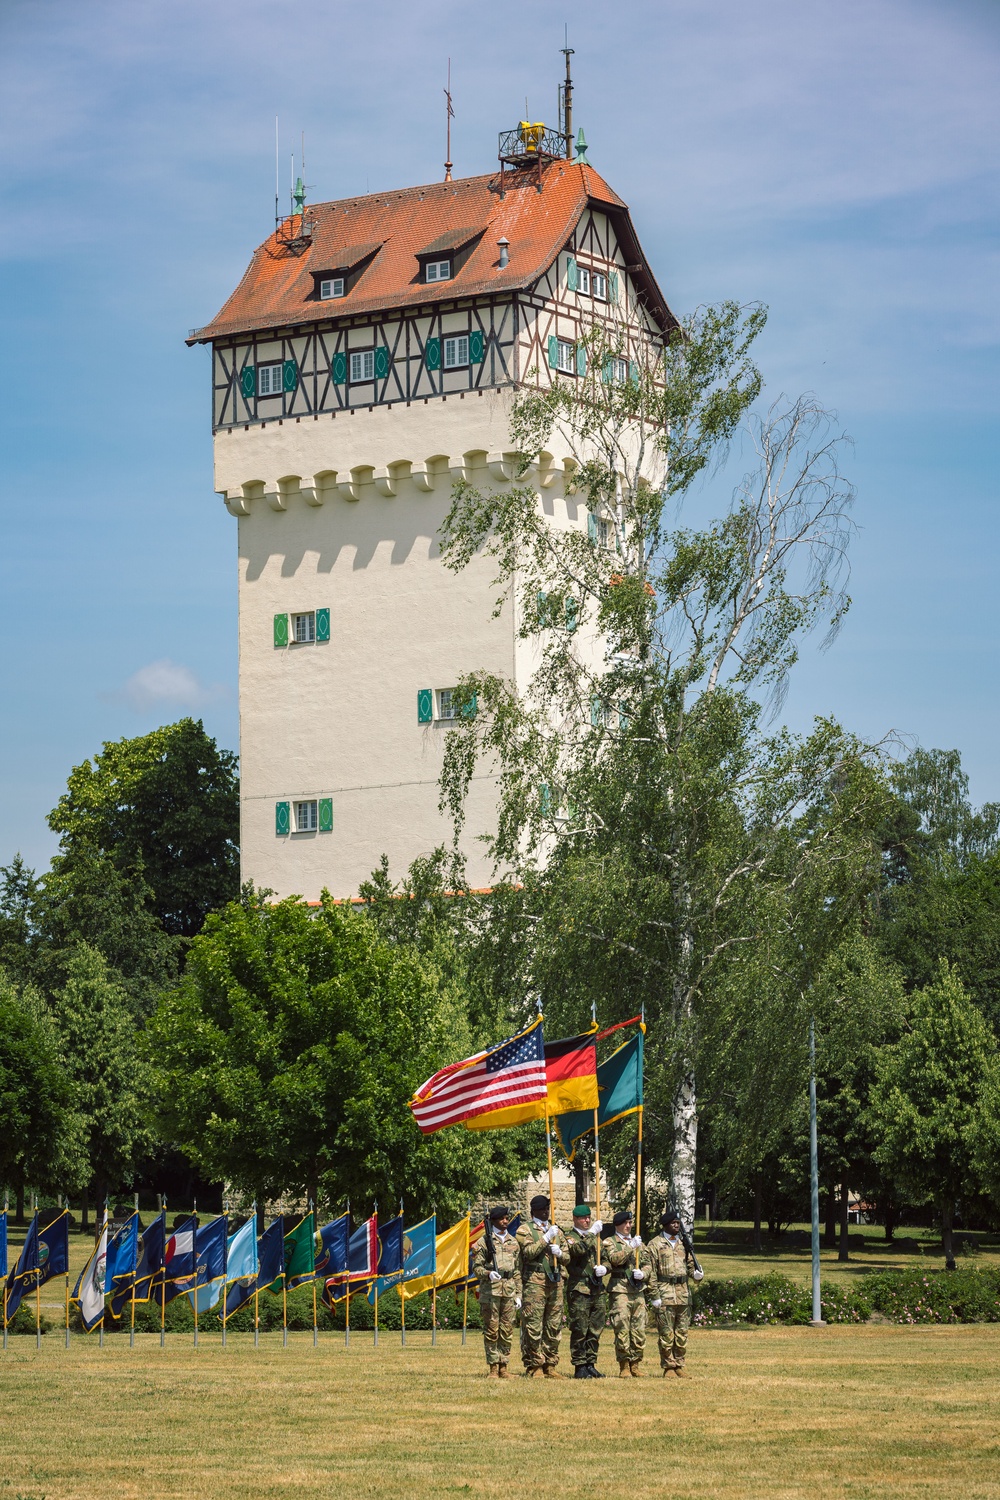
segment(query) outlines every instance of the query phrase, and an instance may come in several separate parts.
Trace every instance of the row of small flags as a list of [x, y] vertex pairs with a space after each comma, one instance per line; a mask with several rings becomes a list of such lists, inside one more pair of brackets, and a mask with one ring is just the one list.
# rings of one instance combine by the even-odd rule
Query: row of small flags
[[[404, 1302], [429, 1290], [471, 1282], [471, 1254], [484, 1225], [472, 1225], [469, 1215], [438, 1235], [436, 1214], [405, 1229], [402, 1213], [380, 1225], [377, 1212], [352, 1230], [349, 1212], [318, 1228], [310, 1209], [287, 1234], [279, 1217], [259, 1233], [256, 1207], [246, 1222], [229, 1235], [226, 1213], [202, 1225], [193, 1214], [167, 1229], [165, 1209], [144, 1227], [137, 1211], [112, 1235], [106, 1213], [98, 1241], [67, 1302], [76, 1304], [86, 1332], [102, 1325], [107, 1311], [117, 1321], [129, 1305], [154, 1300], [163, 1308], [177, 1296], [187, 1295], [197, 1315], [220, 1307], [223, 1321], [261, 1292], [282, 1294], [306, 1284], [322, 1288], [322, 1299], [329, 1308], [353, 1295], [365, 1295], [374, 1303], [383, 1292], [394, 1288]], [[68, 1209], [43, 1225], [36, 1210], [15, 1266], [7, 1273], [7, 1209], [0, 1211], [0, 1272], [4, 1277], [4, 1329], [26, 1298], [55, 1276], [69, 1276]]]

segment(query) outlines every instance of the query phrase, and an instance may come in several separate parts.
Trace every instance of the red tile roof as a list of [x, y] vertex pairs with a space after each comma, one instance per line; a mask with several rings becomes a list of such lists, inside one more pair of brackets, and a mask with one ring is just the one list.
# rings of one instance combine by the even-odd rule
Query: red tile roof
[[[506, 197], [499, 198], [499, 173], [310, 206], [306, 215], [315, 224], [309, 245], [297, 254], [273, 235], [259, 247], [237, 288], [211, 323], [193, 332], [188, 343], [205, 342], [265, 329], [309, 324], [342, 316], [510, 291], [531, 285], [550, 266], [574, 230], [589, 203], [611, 215], [633, 279], [655, 321], [665, 330], [676, 323], [646, 262], [624, 203], [590, 166], [565, 162], [552, 164], [542, 174], [542, 192], [536, 190], [534, 172], [508, 175]], [[451, 281], [425, 285], [418, 256], [460, 234], [464, 245], [481, 236]], [[378, 249], [346, 297], [333, 303], [316, 300], [316, 274], [356, 263]], [[502, 237], [509, 239], [509, 265], [500, 270], [497, 242]]]

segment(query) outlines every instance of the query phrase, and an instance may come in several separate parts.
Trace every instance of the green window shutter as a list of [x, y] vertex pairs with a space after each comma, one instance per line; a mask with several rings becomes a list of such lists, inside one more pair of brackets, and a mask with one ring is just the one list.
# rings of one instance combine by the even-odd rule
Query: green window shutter
[[638, 385], [639, 377], [638, 364], [634, 361], [629, 361], [629, 380], [634, 385]]
[[591, 707], [590, 714], [592, 727], [599, 727], [603, 722], [603, 717], [602, 704], [599, 697], [595, 696], [591, 698]]
[[485, 343], [484, 336], [481, 330], [476, 329], [471, 332], [469, 338], [469, 359], [471, 364], [480, 364], [484, 361]]
[[568, 257], [567, 262], [567, 286], [570, 291], [577, 291], [579, 282], [578, 267], [574, 257]]
[[576, 365], [577, 375], [582, 377], [586, 374], [587, 366], [587, 354], [586, 347], [582, 345], [578, 345], [576, 351]]
[[578, 614], [578, 602], [573, 596], [567, 596], [565, 603], [565, 618], [567, 631], [571, 633], [577, 628]]
[[628, 732], [630, 724], [630, 720], [626, 704], [622, 702], [618, 705], [619, 723], [619, 728], [624, 733]]
[[243, 369], [240, 378], [241, 392], [248, 402], [254, 398], [256, 390], [256, 371], [255, 366], [247, 364]]
[[280, 801], [275, 803], [275, 832], [278, 837], [289, 835], [290, 831], [290, 803], [286, 801]]
[[345, 384], [347, 379], [347, 356], [345, 352], [338, 352], [333, 357], [331, 369], [333, 383], [338, 384]]
[[477, 708], [477, 695], [473, 694], [470, 700], [464, 704], [460, 712], [463, 719], [470, 720], [476, 718]]
[[558, 338], [554, 335], [550, 335], [548, 339], [548, 359], [549, 369], [558, 370]]
[[539, 622], [542, 627], [547, 626], [548, 622], [547, 593], [544, 591], [538, 591], [536, 600]]
[[332, 831], [333, 827], [332, 798], [319, 798], [318, 803], [318, 829], [320, 833]]
[[551, 799], [551, 791], [548, 784], [542, 783], [539, 788], [539, 799], [540, 811], [543, 817], [550, 817], [552, 804]]
[[425, 724], [433, 722], [433, 689], [420, 689], [418, 693], [418, 723]]
[[275, 647], [286, 647], [288, 643], [288, 614], [278, 614], [273, 617], [273, 638]]
[[610, 384], [613, 379], [613, 358], [609, 356], [605, 358], [602, 368], [602, 379], [605, 384]]
[[390, 366], [390, 357], [388, 348], [384, 346], [376, 346], [374, 353], [374, 370], [376, 379], [384, 379], [388, 377]]
[[290, 359], [283, 362], [283, 388], [285, 392], [294, 392], [298, 384], [298, 370], [295, 360]]
[[619, 277], [618, 272], [614, 271], [610, 273], [608, 280], [609, 290], [609, 298], [611, 302], [616, 304], [619, 299]]
[[596, 545], [598, 540], [598, 528], [596, 516], [592, 513], [588, 512], [587, 525], [588, 535], [588, 539], [592, 544]]
[[330, 638], [330, 609], [325, 607], [315, 609], [315, 630], [317, 642], [328, 642]]
[[426, 343], [425, 350], [425, 363], [428, 371], [436, 371], [440, 369], [441, 361], [441, 338], [429, 338]]

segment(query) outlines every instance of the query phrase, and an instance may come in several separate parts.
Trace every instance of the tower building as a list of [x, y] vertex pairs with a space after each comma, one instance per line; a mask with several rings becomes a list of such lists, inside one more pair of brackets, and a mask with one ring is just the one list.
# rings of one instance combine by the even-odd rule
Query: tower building
[[[444, 738], [455, 720], [450, 691], [466, 671], [491, 671], [523, 685], [530, 669], [530, 649], [518, 637], [514, 602], [493, 616], [492, 564], [482, 557], [457, 575], [441, 565], [437, 537], [458, 477], [496, 489], [512, 483], [509, 416], [514, 395], [524, 384], [577, 380], [586, 368], [582, 334], [595, 322], [612, 321], [627, 342], [662, 341], [675, 323], [640, 246], [627, 207], [587, 159], [583, 145], [570, 161], [564, 136], [527, 123], [501, 136], [498, 169], [480, 176], [306, 206], [303, 193], [254, 255], [240, 283], [216, 317], [187, 340], [211, 345], [215, 487], [238, 524], [242, 875], [279, 894], [351, 896], [386, 852], [394, 876], [451, 835], [437, 802]], [[541, 454], [529, 474], [553, 526], [593, 526], [573, 482], [573, 456], [557, 451]], [[485, 773], [472, 784], [465, 841], [471, 885], [487, 884], [491, 874], [475, 836], [492, 825], [496, 787]]]

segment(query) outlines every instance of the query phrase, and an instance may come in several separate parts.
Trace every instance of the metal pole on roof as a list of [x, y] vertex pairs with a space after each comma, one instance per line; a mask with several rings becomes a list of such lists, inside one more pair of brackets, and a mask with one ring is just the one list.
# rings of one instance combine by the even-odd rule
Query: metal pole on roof
[[447, 67], [447, 85], [444, 91], [446, 99], [446, 148], [445, 173], [444, 182], [452, 182], [452, 168], [450, 136], [451, 121], [454, 115], [450, 85], [450, 65], [451, 61], [449, 56]]
[[573, 88], [570, 59], [574, 52], [568, 45], [568, 23], [564, 32], [565, 47], [561, 50], [565, 56], [566, 76], [564, 87], [563, 129], [565, 142], [565, 156], [567, 160], [571, 159], [573, 154], [572, 107], [572, 96]]

